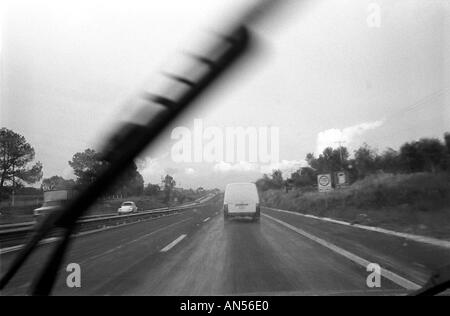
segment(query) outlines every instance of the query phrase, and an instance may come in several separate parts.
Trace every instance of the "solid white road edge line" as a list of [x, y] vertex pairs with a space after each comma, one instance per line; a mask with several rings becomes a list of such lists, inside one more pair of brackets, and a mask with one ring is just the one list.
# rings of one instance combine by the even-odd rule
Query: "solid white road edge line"
[[[281, 225], [286, 227], [295, 232], [325, 247], [340, 255], [341, 255], [354, 262], [366, 268], [371, 262], [368, 261], [339, 247], [313, 235], [304, 231], [285, 222], [277, 219], [266, 214], [261, 214], [264, 216], [276, 222]], [[394, 273], [386, 269], [382, 268], [381, 275], [387, 279], [404, 288], [410, 290], [416, 290], [421, 288], [421, 286]]]
[[362, 225], [358, 224], [354, 224], [347, 222], [325, 217], [317, 217], [317, 216], [290, 211], [272, 208], [264, 207], [269, 210], [295, 215], [318, 220], [337, 224], [366, 230], [385, 234], [389, 235], [403, 238], [417, 242], [429, 244], [450, 249], [450, 241], [443, 240], [430, 237], [398, 232], [377, 227]]
[[160, 252], [167, 252], [180, 242], [188, 235], [184, 234], [180, 236], [176, 239], [161, 250]]

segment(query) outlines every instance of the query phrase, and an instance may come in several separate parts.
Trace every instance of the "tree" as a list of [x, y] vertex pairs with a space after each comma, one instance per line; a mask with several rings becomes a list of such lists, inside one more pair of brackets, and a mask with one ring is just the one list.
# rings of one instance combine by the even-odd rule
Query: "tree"
[[258, 189], [260, 192], [264, 192], [272, 188], [272, 182], [268, 175], [264, 173], [263, 178], [259, 179], [256, 181], [256, 185]]
[[305, 161], [306, 159], [306, 162], [310, 165], [308, 166], [312, 166], [312, 163], [313, 165], [316, 159], [313, 153], [308, 153], [306, 156]]
[[278, 189], [283, 187], [284, 183], [282, 172], [281, 170], [273, 170], [272, 175], [272, 187], [276, 188]]
[[145, 188], [144, 190], [144, 194], [150, 196], [154, 196], [158, 195], [161, 191], [161, 187], [158, 185], [149, 183]]
[[450, 155], [450, 132], [448, 132], [444, 134], [444, 140], [448, 155], [449, 153]]
[[[101, 154], [92, 149], [86, 149], [84, 152], [80, 152], [75, 154], [69, 164], [73, 168], [74, 173], [77, 178], [76, 182], [79, 187], [85, 187], [93, 183], [103, 171], [107, 168], [109, 163], [103, 160]], [[144, 181], [142, 175], [138, 172], [136, 164], [133, 162], [124, 170], [122, 176], [112, 185], [107, 194], [118, 194], [126, 196], [135, 195], [142, 195], [144, 188]]]
[[70, 189], [74, 188], [76, 184], [74, 180], [67, 180], [60, 176], [55, 175], [49, 178], [44, 178], [41, 185], [41, 189], [45, 191], [52, 190], [61, 190]]
[[144, 180], [142, 176], [138, 171], [136, 164], [133, 162], [124, 172], [118, 180], [113, 186], [110, 190], [110, 194], [119, 194], [125, 196], [139, 196], [143, 194], [144, 188]]
[[0, 130], [0, 190], [3, 190], [4, 186], [9, 185], [13, 188], [18, 186], [22, 186], [26, 183], [31, 184], [35, 183], [41, 180], [43, 174], [42, 171], [42, 164], [38, 162], [31, 166], [28, 165], [35, 159], [35, 149], [26, 141], [25, 137], [10, 130], [2, 127]]
[[401, 171], [400, 160], [400, 156], [399, 152], [391, 148], [387, 148], [381, 155], [377, 157], [377, 164], [382, 171], [389, 173], [397, 173]]
[[77, 179], [76, 181], [79, 186], [83, 187], [92, 184], [104, 169], [104, 164], [101, 160], [100, 154], [98, 154], [95, 150], [91, 149], [87, 149], [83, 152], [79, 152], [74, 155], [71, 161], [68, 162], [72, 168]]
[[375, 150], [370, 147], [366, 143], [355, 151], [354, 154], [355, 157], [354, 162], [355, 167], [358, 173], [358, 178], [363, 178], [366, 176], [375, 172], [377, 168], [377, 158], [378, 156]]
[[413, 142], [409, 143], [406, 143], [401, 146], [400, 151], [400, 160], [402, 165], [402, 169], [403, 169], [407, 172], [418, 172], [423, 170], [423, 164], [424, 166], [423, 157], [419, 153], [418, 142]]
[[163, 186], [163, 190], [165, 194], [165, 202], [169, 202], [170, 200], [171, 194], [176, 185], [176, 182], [171, 175], [166, 175], [163, 180], [162, 182]]
[[446, 147], [439, 139], [433, 139], [425, 138], [418, 141], [404, 144], [400, 150], [400, 157], [404, 170], [408, 172], [418, 172], [425, 171], [436, 172], [439, 167], [444, 167], [446, 158]]
[[285, 182], [283, 178], [282, 173], [280, 170], [273, 170], [272, 174], [270, 177], [266, 174], [264, 174], [262, 178], [256, 181], [256, 185], [258, 189], [262, 192], [266, 191], [270, 189], [281, 189], [284, 185], [285, 187]]
[[271, 177], [265, 174], [261, 179], [257, 180], [256, 185], [261, 192], [273, 189], [279, 189], [285, 184], [287, 188], [292, 186], [299, 187], [307, 187], [315, 184], [317, 180], [317, 174], [332, 173], [339, 171], [345, 171], [348, 176], [349, 183], [379, 171], [394, 173], [405, 172], [409, 173], [418, 172], [436, 172], [444, 170], [450, 171], [450, 132], [444, 134], [444, 141], [433, 138], [423, 138], [418, 141], [414, 141], [409, 143], [404, 143], [398, 151], [388, 147], [381, 155], [367, 144], [363, 144], [360, 148], [354, 151], [354, 158], [349, 159], [349, 153], [346, 147], [340, 147], [336, 149], [329, 147], [324, 149], [322, 153], [317, 157], [312, 153], [308, 153], [305, 159], [309, 166], [308, 168], [303, 168], [293, 174], [284, 182], [280, 171], [275, 169]]
[[349, 168], [348, 167], [348, 163], [349, 153], [347, 147], [340, 147], [336, 149], [330, 147], [326, 148], [318, 158], [315, 158], [314, 154], [311, 153], [306, 156], [306, 160], [311, 168], [315, 169], [319, 173], [330, 173]]
[[132, 195], [139, 196], [140, 196], [143, 194], [144, 186], [144, 179], [142, 175], [136, 170], [132, 179], [130, 183], [129, 181], [129, 185], [131, 190], [129, 194], [132, 192]]
[[315, 170], [309, 167], [305, 167], [300, 169], [296, 172], [291, 175], [290, 179], [288, 179], [289, 183], [296, 187], [305, 187], [312, 186], [316, 183], [317, 179], [317, 174]]
[[422, 138], [418, 143], [418, 148], [419, 152], [422, 157], [424, 164], [424, 171], [436, 172], [438, 168], [443, 167], [445, 163], [446, 157], [446, 146], [438, 139], [426, 138]]
[[444, 139], [445, 144], [446, 148], [446, 157], [444, 167], [444, 169], [450, 171], [450, 132], [446, 133], [445, 132]]

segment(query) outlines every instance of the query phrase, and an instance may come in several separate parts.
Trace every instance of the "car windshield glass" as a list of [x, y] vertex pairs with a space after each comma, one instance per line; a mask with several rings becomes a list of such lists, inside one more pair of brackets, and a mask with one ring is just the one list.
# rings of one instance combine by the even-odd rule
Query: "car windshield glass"
[[53, 207], [60, 206], [62, 205], [64, 201], [48, 201], [43, 204], [43, 207]]
[[[221, 0], [117, 1], [98, 0], [99, 6], [78, 0], [29, 2], [6, 0], [0, 43], [0, 277], [7, 274], [28, 240], [50, 226], [51, 232], [40, 237], [30, 258], [1, 291], [2, 295], [24, 295], [61, 241], [66, 233], [70, 243], [58, 268], [52, 294], [61, 295], [361, 295], [407, 294], [425, 285], [436, 268], [450, 263], [450, 6], [447, 0], [313, 1], [291, 1], [256, 18], [244, 11], [260, 0], [225, 1]], [[69, 264], [80, 266], [82, 286], [67, 287]], [[62, 219], [58, 207], [61, 203], [76, 210]], [[78, 200], [79, 193], [93, 199]]]

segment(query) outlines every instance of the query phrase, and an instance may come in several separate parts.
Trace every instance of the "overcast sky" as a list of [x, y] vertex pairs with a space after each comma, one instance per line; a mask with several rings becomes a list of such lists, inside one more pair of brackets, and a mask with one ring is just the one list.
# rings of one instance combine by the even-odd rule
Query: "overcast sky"
[[[161, 176], [170, 172], [183, 187], [223, 187], [227, 182], [250, 181], [273, 168], [281, 168], [286, 174], [304, 164], [304, 157], [309, 152], [317, 153], [327, 146], [337, 146], [337, 141], [343, 141], [352, 150], [366, 142], [381, 151], [387, 147], [397, 148], [403, 142], [424, 137], [441, 137], [445, 131], [450, 131], [449, 91], [450, 83], [450, 6], [448, 1], [423, 1], [405, 0], [371, 1], [351, 0], [342, 1], [317, 0], [313, 1], [291, 1], [265, 22], [253, 26], [257, 39], [256, 52], [249, 61], [198, 102], [194, 109], [178, 120], [142, 158], [141, 170], [146, 182], [159, 183]], [[74, 153], [97, 145], [121, 117], [126, 100], [146, 87], [149, 78], [181, 48], [217, 21], [236, 11], [229, 1], [218, 0], [110, 1], [27, 1], [16, 0], [2, 2], [1, 45], [1, 125], [22, 134], [35, 147], [37, 159], [44, 163], [44, 177], [55, 175], [72, 176], [68, 162]], [[193, 129], [194, 119], [202, 119], [205, 126], [218, 127], [278, 127], [280, 132], [280, 163], [268, 165], [241, 163], [175, 163], [170, 153], [175, 141], [170, 138], [171, 131], [178, 125]], [[381, 9], [378, 28], [367, 22], [374, 10], [374, 4]]]

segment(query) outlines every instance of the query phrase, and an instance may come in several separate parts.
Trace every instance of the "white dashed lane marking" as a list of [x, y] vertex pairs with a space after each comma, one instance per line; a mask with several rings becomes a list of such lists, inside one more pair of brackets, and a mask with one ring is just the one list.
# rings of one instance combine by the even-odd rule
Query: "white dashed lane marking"
[[176, 239], [161, 250], [161, 252], [167, 252], [175, 246], [180, 242], [186, 237], [188, 236], [185, 234], [184, 234], [180, 236]]

